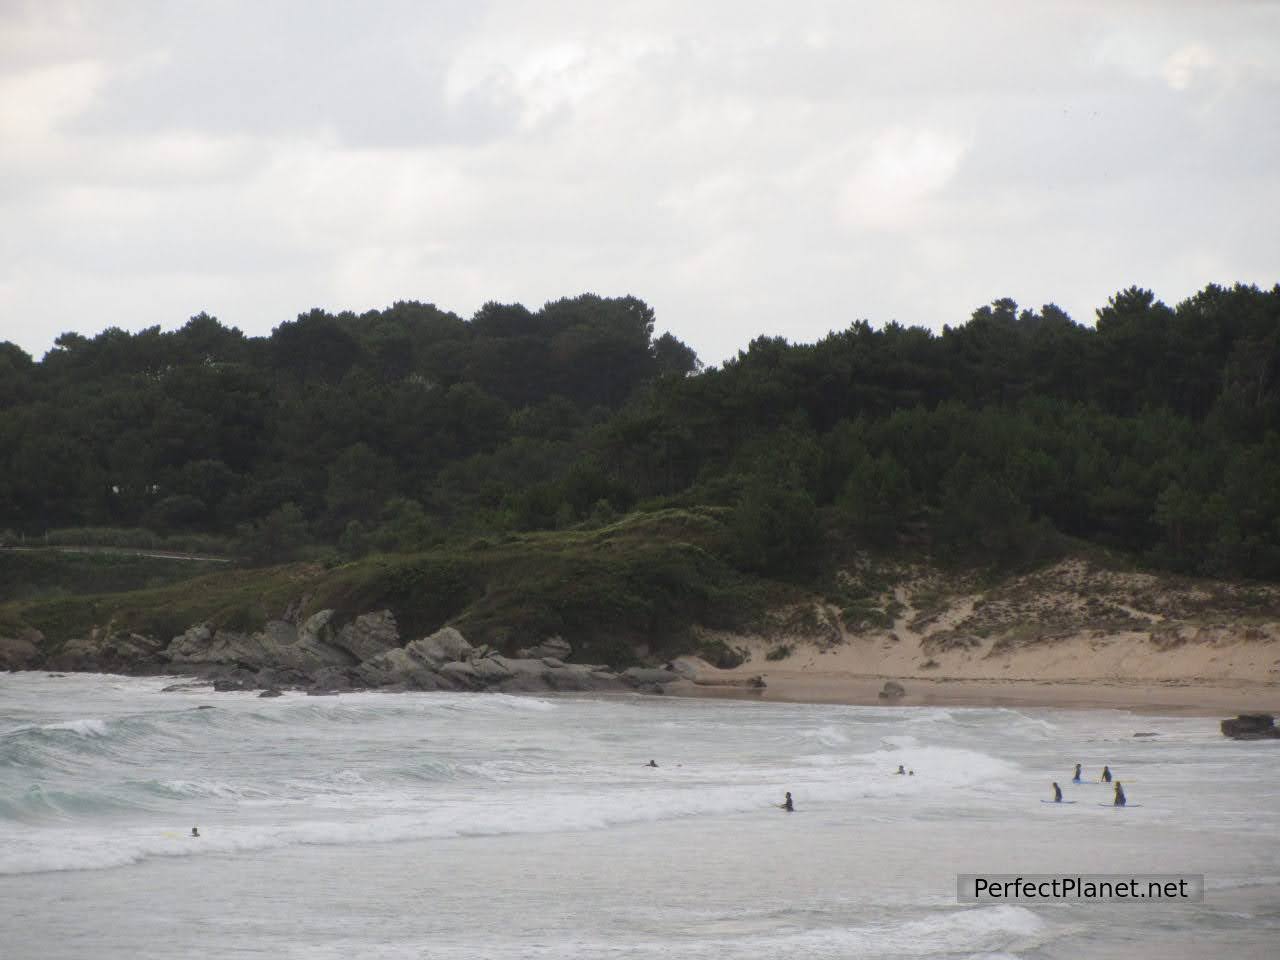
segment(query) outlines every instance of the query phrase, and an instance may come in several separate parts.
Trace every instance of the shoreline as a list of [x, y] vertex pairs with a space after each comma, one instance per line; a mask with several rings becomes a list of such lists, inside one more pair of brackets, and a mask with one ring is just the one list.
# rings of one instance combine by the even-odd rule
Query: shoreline
[[[1226, 719], [1244, 713], [1269, 713], [1280, 716], [1280, 685], [1268, 682], [1210, 679], [1060, 679], [921, 677], [781, 670], [753, 671], [742, 667], [732, 671], [716, 671], [714, 680], [704, 674], [695, 681], [685, 677], [662, 686], [662, 695], [681, 698], [802, 704], [895, 707], [1043, 708], [1087, 710], [1121, 710], [1140, 715], [1167, 716], [1200, 716]], [[90, 674], [171, 680], [180, 685], [211, 686], [213, 682], [197, 675], [177, 673], [115, 673], [107, 671], [55, 671], [41, 669], [4, 672], [54, 677]], [[656, 696], [651, 693], [632, 691], [523, 691], [533, 696]], [[899, 682], [906, 691], [903, 696], [887, 700], [879, 695], [887, 681]], [[370, 687], [328, 692], [328, 695], [391, 691], [385, 688]], [[748, 676], [762, 676], [767, 684], [762, 690], [746, 684]], [[481, 693], [494, 691], [451, 691]]]
[[[946, 706], [988, 708], [1042, 707], [1066, 709], [1120, 710], [1149, 715], [1203, 716], [1224, 719], [1242, 713], [1262, 712], [1280, 714], [1280, 685], [1262, 682], [1181, 679], [1164, 681], [1075, 679], [1045, 680], [991, 678], [918, 678], [852, 674], [767, 670], [758, 672], [765, 680], [765, 689], [684, 681], [667, 686], [668, 695], [694, 698], [889, 707]], [[901, 683], [907, 694], [894, 700], [881, 699], [879, 693], [889, 679]]]

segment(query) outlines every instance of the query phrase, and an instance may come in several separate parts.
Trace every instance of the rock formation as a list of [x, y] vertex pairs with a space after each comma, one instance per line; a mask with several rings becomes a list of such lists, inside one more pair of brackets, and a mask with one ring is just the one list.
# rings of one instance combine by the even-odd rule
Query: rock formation
[[1251, 740], [1280, 738], [1280, 729], [1275, 728], [1273, 715], [1268, 714], [1242, 714], [1233, 719], [1226, 719], [1221, 722], [1222, 733], [1229, 738], [1240, 740]]

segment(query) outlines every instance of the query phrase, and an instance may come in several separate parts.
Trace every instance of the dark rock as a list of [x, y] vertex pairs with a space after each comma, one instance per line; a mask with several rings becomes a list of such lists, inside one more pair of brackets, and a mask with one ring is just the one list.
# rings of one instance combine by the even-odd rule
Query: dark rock
[[254, 679], [255, 686], [266, 688], [304, 687], [313, 682], [311, 677], [305, 672], [290, 668], [265, 667], [257, 672]]
[[311, 678], [311, 690], [350, 691], [360, 686], [360, 678], [354, 669], [342, 667], [324, 667], [315, 671]]
[[248, 688], [244, 682], [232, 679], [220, 679], [214, 681], [213, 686], [214, 691], [219, 692], [225, 692], [242, 691]]
[[281, 690], [274, 688], [269, 688], [259, 693], [259, 698], [275, 698], [283, 695]]
[[637, 687], [652, 685], [664, 685], [681, 679], [680, 675], [670, 670], [638, 667], [631, 667], [621, 673], [620, 679], [624, 682]]
[[164, 687], [160, 692], [164, 693], [177, 692], [181, 692], [206, 689], [211, 686], [211, 682], [207, 680], [195, 680], [191, 681], [186, 681], [170, 684]]
[[40, 646], [44, 639], [43, 635], [37, 630], [22, 630], [14, 637], [0, 637], [0, 670], [22, 670], [33, 666], [37, 663], [40, 653]]
[[1226, 719], [1221, 722], [1222, 733], [1229, 738], [1241, 740], [1248, 740], [1280, 738], [1280, 730], [1274, 727], [1274, 717], [1270, 714], [1242, 714], [1233, 719]]
[[905, 688], [899, 683], [895, 681], [886, 681], [878, 695], [879, 699], [890, 700], [896, 700], [901, 698], [906, 695]]

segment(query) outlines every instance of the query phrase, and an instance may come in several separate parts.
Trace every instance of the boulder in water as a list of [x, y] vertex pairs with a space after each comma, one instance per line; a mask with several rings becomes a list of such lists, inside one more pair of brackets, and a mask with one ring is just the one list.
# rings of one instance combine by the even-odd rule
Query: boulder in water
[[1221, 722], [1221, 729], [1224, 736], [1239, 740], [1251, 740], [1280, 738], [1280, 730], [1275, 727], [1273, 714], [1242, 714], [1233, 719], [1226, 719]]

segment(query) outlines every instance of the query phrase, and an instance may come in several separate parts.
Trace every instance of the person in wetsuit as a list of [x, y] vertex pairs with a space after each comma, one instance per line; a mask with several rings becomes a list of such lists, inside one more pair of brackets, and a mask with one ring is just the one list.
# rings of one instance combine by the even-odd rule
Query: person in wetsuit
[[1101, 781], [1105, 783], [1111, 783], [1113, 778], [1108, 766], [1104, 765], [1104, 767], [1101, 776]]
[[651, 760], [645, 765], [652, 768], [658, 767], [655, 760]]
[[198, 833], [198, 828], [193, 826], [191, 833], [191, 838], [199, 838], [200, 836], [199, 831]]
[[1061, 803], [1063, 798], [1062, 792], [1057, 782], [1053, 782], [1052, 787], [1053, 785], [1054, 795], [1053, 802], [1057, 803]]
[[896, 772], [897, 775], [905, 775], [906, 771], [904, 765], [900, 764]]
[[1073, 774], [1072, 783], [1080, 783], [1082, 778], [1081, 768], [1081, 764], [1077, 763]]
[[794, 812], [792, 796], [790, 792], [786, 792], [784, 802], [780, 807], [787, 812]]
[[1122, 807], [1126, 806], [1127, 800], [1121, 784], [1118, 780], [1115, 783], [1115, 793], [1113, 805]]

